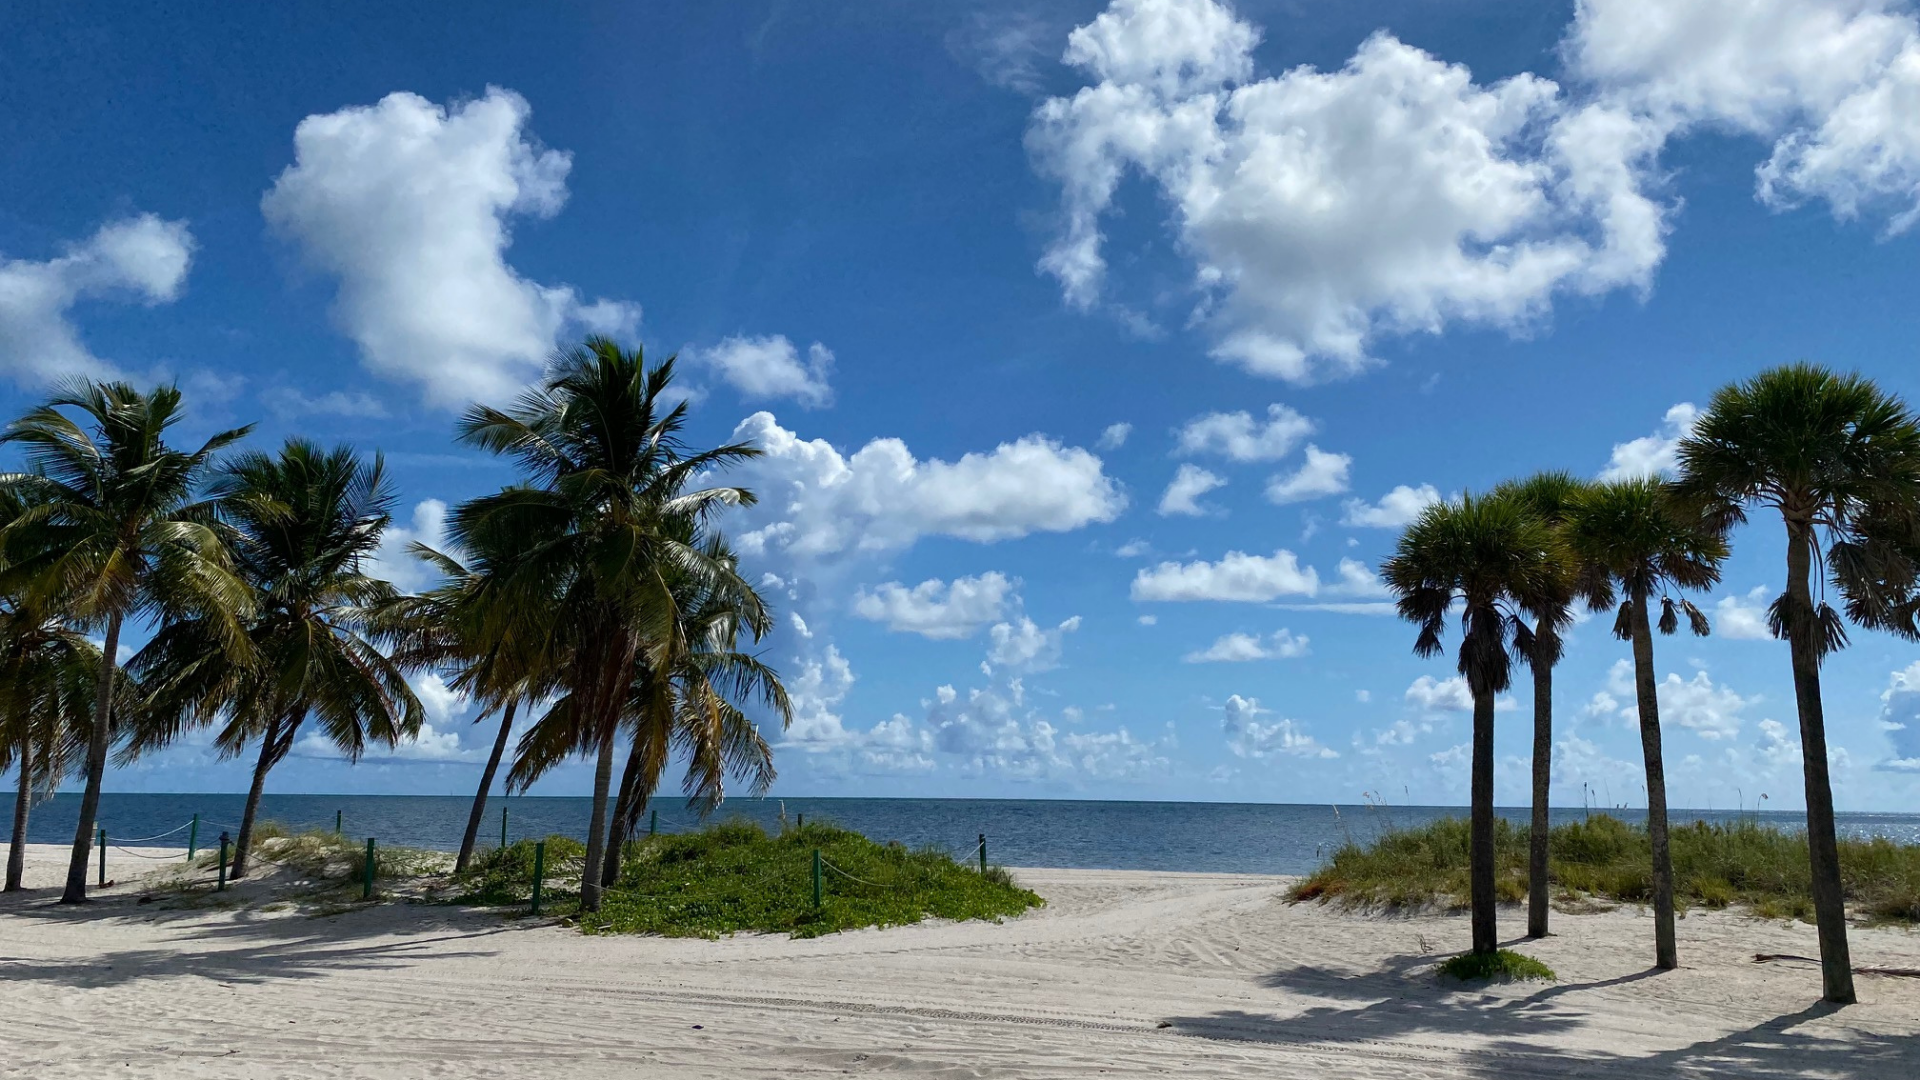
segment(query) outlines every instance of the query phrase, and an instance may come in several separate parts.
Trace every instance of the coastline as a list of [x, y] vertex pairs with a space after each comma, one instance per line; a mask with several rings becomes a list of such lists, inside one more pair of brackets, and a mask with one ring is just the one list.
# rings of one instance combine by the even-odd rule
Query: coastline
[[[9, 1016], [10, 1062], [41, 1076], [225, 1077], [338, 1074], [385, 1080], [424, 1076], [810, 1076], [886, 1072], [909, 1076], [1314, 1075], [1332, 1080], [1397, 1074], [1441, 1077], [1564, 1075], [1573, 1066], [1614, 1076], [1912, 1076], [1920, 1069], [1920, 980], [1862, 976], [1860, 1005], [1839, 1011], [1817, 1006], [1818, 976], [1806, 964], [1754, 964], [1755, 952], [1812, 955], [1812, 927], [1699, 911], [1680, 920], [1681, 970], [1651, 975], [1651, 921], [1634, 908], [1556, 917], [1556, 936], [1515, 946], [1553, 966], [1560, 981], [1464, 989], [1433, 977], [1432, 965], [1466, 944], [1462, 915], [1365, 915], [1279, 901], [1291, 878], [1263, 875], [1027, 868], [1014, 874], [1049, 900], [1047, 907], [1005, 923], [931, 923], [800, 940], [749, 934], [719, 940], [587, 937], [564, 927], [449, 907], [386, 902], [321, 918], [261, 903], [185, 910], [141, 904], [134, 874], [82, 910], [58, 908], [49, 890], [0, 900], [0, 1007]], [[1920, 967], [1920, 932], [1858, 927], [1853, 940], [1857, 966]], [[50, 886], [59, 880], [65, 848], [35, 845], [28, 882]], [[1517, 937], [1523, 920], [1503, 910], [1503, 940]]]

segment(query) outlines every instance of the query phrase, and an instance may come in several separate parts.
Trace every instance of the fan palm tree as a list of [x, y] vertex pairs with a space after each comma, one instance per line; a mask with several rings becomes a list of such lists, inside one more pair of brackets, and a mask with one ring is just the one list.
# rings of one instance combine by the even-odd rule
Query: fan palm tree
[[119, 670], [116, 658], [124, 622], [130, 615], [187, 616], [202, 621], [214, 641], [236, 659], [248, 653], [242, 623], [250, 611], [251, 594], [232, 568], [215, 501], [201, 499], [201, 486], [217, 452], [246, 435], [247, 427], [218, 433], [191, 453], [171, 448], [166, 433], [181, 417], [179, 390], [168, 385], [144, 394], [123, 383], [79, 383], [7, 425], [0, 440], [23, 447], [30, 471], [0, 475], [0, 485], [27, 508], [0, 532], [7, 567], [0, 574], [0, 590], [44, 611], [56, 604], [75, 626], [104, 628], [103, 664], [99, 668], [84, 764], [84, 786], [62, 903], [81, 903], [87, 899], [88, 864], [113, 725], [110, 705]]
[[327, 740], [354, 761], [371, 741], [391, 746], [418, 733], [422, 711], [401, 670], [369, 640], [370, 611], [394, 597], [393, 586], [364, 572], [361, 564], [376, 551], [394, 500], [380, 458], [365, 463], [348, 446], [326, 451], [309, 442], [293, 438], [276, 455], [254, 452], [239, 455], [221, 468], [215, 485], [234, 530], [237, 568], [258, 599], [243, 629], [250, 646], [246, 660], [237, 662], [205, 619], [182, 619], [164, 626], [129, 664], [147, 690], [147, 717], [126, 751], [135, 754], [171, 741], [187, 726], [224, 720], [214, 745], [223, 755], [236, 756], [257, 741], [257, 758], [234, 852], [231, 875], [245, 875], [259, 802], [270, 770], [290, 753], [307, 718], [317, 718]]
[[[691, 490], [697, 477], [759, 453], [744, 443], [691, 452], [681, 434], [688, 408], [666, 396], [674, 371], [672, 359], [648, 368], [639, 350], [625, 351], [610, 339], [594, 338], [555, 357], [544, 380], [505, 410], [476, 405], [461, 420], [461, 440], [516, 459], [532, 482], [466, 503], [451, 517], [449, 531], [458, 547], [493, 551], [511, 543], [522, 556], [500, 576], [504, 600], [490, 617], [495, 623], [538, 618], [539, 611], [565, 613], [555, 621], [551, 654], [567, 658], [559, 677], [570, 702], [577, 748], [596, 760], [586, 866], [599, 867], [604, 859], [616, 738], [640, 666], [677, 655], [684, 647], [672, 583], [677, 574], [729, 574], [684, 537], [679, 521], [702, 522], [724, 507], [751, 503], [752, 494], [735, 486]], [[602, 890], [596, 875], [588, 873], [582, 889], [582, 908], [597, 911]]]
[[1823, 658], [1848, 642], [1842, 615], [1824, 599], [1828, 585], [1843, 598], [1846, 616], [1859, 625], [1916, 637], [1914, 604], [1916, 531], [1920, 531], [1920, 426], [1906, 404], [1857, 374], [1842, 375], [1808, 363], [1775, 368], [1720, 390], [1679, 449], [1681, 493], [1704, 504], [1730, 526], [1743, 521], [1749, 506], [1769, 507], [1782, 517], [1787, 539], [1785, 589], [1769, 608], [1771, 633], [1788, 643], [1800, 729], [1812, 882], [1826, 1000], [1842, 1004], [1855, 1001], [1834, 818], [1820, 680]]
[[1496, 952], [1493, 786], [1495, 700], [1510, 685], [1515, 638], [1526, 631], [1524, 598], [1550, 595], [1558, 587], [1560, 558], [1556, 535], [1537, 517], [1513, 499], [1467, 496], [1463, 500], [1429, 506], [1401, 536], [1395, 554], [1382, 565], [1382, 579], [1396, 595], [1398, 614], [1420, 627], [1414, 651], [1425, 658], [1441, 654], [1449, 612], [1458, 605], [1462, 638], [1455, 663], [1473, 698], [1470, 846], [1470, 897], [1473, 953]]
[[[1573, 602], [1578, 594], [1605, 603], [1610, 601], [1607, 578], [1579, 559], [1563, 544], [1553, 588], [1546, 594], [1517, 598], [1535, 621], [1530, 629], [1523, 624], [1515, 630], [1515, 649], [1528, 661], [1532, 677], [1534, 713], [1529, 869], [1528, 937], [1545, 937], [1549, 931], [1549, 857], [1553, 671], [1563, 654], [1563, 634], [1573, 621]], [[1565, 471], [1554, 471], [1499, 485], [1493, 496], [1513, 500], [1557, 534], [1565, 532], [1571, 503], [1590, 485]]]
[[[1653, 652], [1651, 609], [1658, 595], [1661, 613], [1658, 625], [1663, 635], [1676, 633], [1683, 612], [1694, 635], [1705, 636], [1710, 630], [1708, 619], [1691, 601], [1670, 596], [1671, 589], [1710, 589], [1716, 582], [1728, 549], [1720, 531], [1675, 499], [1663, 481], [1638, 478], [1596, 485], [1574, 499], [1567, 529], [1568, 543], [1580, 558], [1605, 572], [1623, 594], [1613, 629], [1615, 637], [1630, 642], [1634, 661], [1636, 695], [1646, 777], [1648, 827], [1651, 846], [1657, 968], [1671, 969], [1677, 966], [1673, 888], [1659, 710]], [[1596, 610], [1607, 606], [1596, 596]]]

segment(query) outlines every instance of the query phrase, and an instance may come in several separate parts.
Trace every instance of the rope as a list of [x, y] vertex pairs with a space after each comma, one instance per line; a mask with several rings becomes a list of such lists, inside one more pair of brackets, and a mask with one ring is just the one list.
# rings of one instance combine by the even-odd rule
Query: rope
[[822, 865], [836, 873], [850, 880], [874, 887], [896, 889], [904, 887], [899, 885], [891, 885], [870, 881], [852, 874], [838, 867], [822, 857]]
[[137, 844], [165, 838], [179, 833], [189, 828], [194, 824], [191, 820], [169, 831], [143, 838], [131, 838], [117, 837], [109, 835], [107, 839], [112, 842]]
[[133, 857], [154, 860], [169, 860], [184, 857], [179, 855], [158, 855], [145, 853], [116, 845], [110, 845], [115, 850]]

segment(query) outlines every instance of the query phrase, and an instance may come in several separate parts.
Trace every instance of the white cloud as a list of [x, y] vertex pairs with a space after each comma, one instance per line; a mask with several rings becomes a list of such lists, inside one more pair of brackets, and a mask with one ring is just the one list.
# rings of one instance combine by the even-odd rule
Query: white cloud
[[1757, 195], [1779, 208], [1810, 198], [1825, 200], [1841, 220], [1884, 207], [1889, 235], [1906, 230], [1920, 217], [1920, 131], [1911, 120], [1920, 103], [1920, 24], [1912, 13], [1881, 0], [1581, 0], [1564, 51], [1573, 69], [1615, 100], [1650, 116], [1664, 133], [1679, 133], [1701, 124], [1727, 128], [1773, 141], [1771, 155], [1756, 171]]
[[1264, 602], [1288, 595], [1314, 596], [1319, 588], [1317, 573], [1310, 567], [1302, 568], [1293, 552], [1282, 549], [1267, 557], [1229, 550], [1218, 562], [1197, 561], [1186, 563], [1166, 561], [1137, 572], [1129, 591], [1135, 601], [1221, 601]]
[[1188, 421], [1177, 433], [1177, 452], [1184, 455], [1217, 454], [1238, 462], [1274, 461], [1285, 457], [1303, 439], [1315, 430], [1314, 422], [1286, 405], [1275, 403], [1268, 406], [1266, 422], [1258, 422], [1246, 411], [1208, 413]]
[[1201, 516], [1220, 511], [1197, 501], [1205, 494], [1227, 484], [1226, 479], [1203, 468], [1187, 463], [1182, 463], [1163, 494], [1158, 507], [1158, 513], [1163, 516], [1181, 515], [1190, 516]]
[[1373, 570], [1360, 561], [1344, 557], [1338, 564], [1338, 581], [1328, 588], [1329, 593], [1359, 597], [1383, 597], [1389, 595], [1388, 589]]
[[1256, 698], [1244, 698], [1236, 694], [1229, 697], [1223, 707], [1222, 729], [1231, 752], [1242, 758], [1262, 759], [1283, 756], [1325, 759], [1338, 758], [1338, 753], [1309, 736], [1297, 721], [1283, 718], [1270, 722], [1259, 719], [1273, 711], [1261, 707]]
[[280, 386], [263, 389], [258, 396], [262, 403], [281, 420], [288, 421], [311, 415], [325, 415], [349, 417], [378, 418], [388, 415], [385, 405], [378, 399], [368, 394], [359, 392], [331, 391], [317, 395], [309, 395], [291, 387]]
[[358, 344], [367, 367], [383, 377], [418, 383], [428, 403], [455, 409], [475, 400], [502, 400], [537, 375], [562, 335], [583, 331], [631, 335], [639, 322], [637, 306], [606, 301], [584, 303], [572, 287], [529, 282], [505, 262], [512, 218], [552, 218], [565, 204], [570, 155], [541, 147], [525, 129], [531, 111], [525, 100], [509, 91], [491, 87], [484, 96], [446, 109], [411, 93], [392, 93], [374, 105], [308, 116], [295, 128], [295, 159], [262, 199], [262, 211], [276, 229], [296, 242], [309, 264], [339, 280], [334, 315], [344, 332]]
[[1182, 660], [1187, 663], [1224, 662], [1245, 662], [1261, 660], [1298, 658], [1308, 654], [1310, 639], [1305, 635], [1295, 635], [1283, 628], [1264, 639], [1258, 635], [1235, 632], [1219, 637], [1208, 649], [1187, 653]]
[[782, 334], [762, 337], [731, 336], [711, 348], [688, 349], [692, 361], [711, 369], [749, 400], [792, 398], [806, 408], [829, 406], [833, 397], [828, 381], [835, 355], [820, 342], [809, 345], [804, 361], [795, 345]]
[[1883, 706], [1879, 719], [1879, 727], [1886, 733], [1892, 749], [1892, 755], [1878, 763], [1876, 767], [1887, 771], [1920, 773], [1920, 661], [1916, 661], [1907, 667], [1890, 674], [1888, 686], [1881, 696]]
[[1157, 617], [1150, 614], [1137, 616], [1137, 624], [1144, 626], [1152, 626], [1157, 624]]
[[69, 313], [81, 299], [127, 296], [150, 306], [173, 301], [178, 296], [188, 274], [194, 243], [186, 222], [164, 220], [150, 213], [104, 224], [84, 241], [67, 245], [61, 255], [42, 261], [0, 258], [0, 371], [25, 386], [41, 385], [76, 376], [112, 376], [118, 374], [114, 366], [94, 355], [83, 343]]
[[[1696, 672], [1691, 680], [1682, 680], [1677, 673], [1671, 673], [1656, 687], [1662, 725], [1677, 724], [1711, 741], [1736, 736], [1741, 726], [1741, 712], [1760, 698], [1747, 699], [1723, 685], [1716, 686], [1705, 670]], [[1622, 709], [1623, 713], [1631, 712], [1637, 717], [1637, 709]]]
[[1125, 422], [1117, 422], [1106, 427], [1102, 432], [1095, 444], [1096, 449], [1103, 451], [1110, 451], [1120, 449], [1127, 441], [1132, 430], [1132, 424]]
[[949, 462], [917, 459], [899, 438], [878, 438], [846, 456], [824, 440], [805, 440], [780, 425], [770, 413], [758, 412], [740, 422], [732, 437], [759, 445], [765, 455], [726, 475], [727, 481], [752, 488], [761, 500], [735, 516], [738, 548], [751, 555], [775, 549], [804, 559], [821, 559], [859, 552], [885, 552], [906, 548], [923, 536], [940, 535], [982, 542], [1016, 538], [1036, 532], [1064, 532], [1118, 517], [1127, 499], [1095, 455], [1036, 434]]
[[838, 710], [856, 680], [850, 664], [836, 646], [829, 644], [823, 655], [802, 659], [797, 672], [786, 683], [792, 708], [792, 720], [785, 733], [784, 742], [808, 750], [822, 750], [847, 744], [852, 735], [844, 726]]
[[1358, 499], [1348, 500], [1343, 504], [1342, 524], [1349, 527], [1400, 528], [1410, 524], [1427, 507], [1441, 501], [1441, 494], [1431, 484], [1423, 484], [1416, 488], [1399, 484], [1372, 505]]
[[1417, 678], [1407, 689], [1404, 696], [1406, 701], [1427, 712], [1456, 711], [1470, 711], [1473, 707], [1473, 698], [1464, 676], [1455, 676], [1439, 681], [1430, 676], [1424, 675]]
[[1303, 463], [1294, 473], [1270, 478], [1265, 491], [1266, 498], [1277, 505], [1314, 499], [1347, 491], [1352, 458], [1345, 454], [1325, 452], [1310, 443], [1305, 449]]
[[955, 639], [967, 637], [989, 623], [1002, 618], [1010, 602], [1014, 600], [1015, 582], [998, 572], [988, 572], [981, 575], [955, 578], [951, 583], [931, 578], [909, 589], [900, 582], [890, 582], [855, 593], [853, 612], [863, 619], [885, 623], [890, 630], [916, 633], [932, 639]]
[[1716, 603], [1712, 623], [1712, 632], [1721, 637], [1744, 640], [1774, 640], [1767, 621], [1768, 591], [1764, 585], [1748, 591], [1744, 599], [1731, 595], [1723, 597]]
[[1608, 465], [1600, 473], [1600, 480], [1609, 481], [1671, 475], [1678, 467], [1677, 449], [1679, 441], [1690, 433], [1700, 413], [1692, 403], [1682, 402], [1671, 407], [1664, 416], [1661, 428], [1653, 434], [1617, 444], [1613, 447]]
[[1107, 269], [1101, 224], [1124, 177], [1135, 172], [1155, 185], [1171, 207], [1170, 230], [1194, 262], [1200, 317], [1214, 331], [1214, 356], [1261, 374], [1301, 381], [1367, 366], [1369, 341], [1378, 335], [1437, 331], [1452, 322], [1522, 330], [1540, 321], [1557, 293], [1596, 295], [1621, 287], [1644, 288], [1664, 253], [1665, 213], [1639, 190], [1640, 179], [1661, 142], [1659, 129], [1619, 109], [1571, 105], [1552, 82], [1526, 73], [1482, 87], [1467, 71], [1378, 32], [1337, 72], [1304, 66], [1256, 80], [1252, 52], [1260, 33], [1215, 0], [1114, 0], [1103, 14], [1070, 34], [1064, 59], [1092, 82], [1072, 96], [1047, 100], [1035, 112], [1026, 140], [1037, 169], [1063, 187], [1063, 224], [1040, 263], [1076, 307], [1092, 308], [1103, 294]]
[[989, 632], [988, 664], [1013, 673], [1032, 673], [1050, 670], [1059, 665], [1065, 635], [1078, 629], [1082, 620], [1076, 615], [1051, 628], [1042, 628], [1029, 618], [1023, 616], [1014, 621], [997, 623]]
[[1115, 556], [1121, 558], [1134, 558], [1151, 553], [1151, 546], [1143, 539], [1135, 538], [1116, 548], [1114, 552]]
[[1043, 90], [1039, 64], [1050, 47], [1046, 40], [1057, 33], [1056, 28], [1032, 12], [975, 12], [967, 22], [947, 36], [947, 47], [955, 58], [971, 65], [981, 77], [991, 84], [1031, 95], [1038, 95]]
[[418, 592], [439, 581], [437, 573], [426, 563], [414, 557], [409, 551], [410, 545], [416, 542], [442, 549], [448, 506], [440, 499], [425, 499], [415, 505], [409, 524], [391, 523], [382, 535], [380, 545], [366, 567], [368, 574], [387, 580], [402, 592]]

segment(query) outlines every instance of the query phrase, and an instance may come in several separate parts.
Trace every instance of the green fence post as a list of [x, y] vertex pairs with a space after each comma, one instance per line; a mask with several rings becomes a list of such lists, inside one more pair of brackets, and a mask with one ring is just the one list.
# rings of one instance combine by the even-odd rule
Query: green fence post
[[375, 857], [376, 847], [374, 838], [370, 837], [367, 840], [363, 881], [363, 899], [371, 899], [373, 892], [373, 885], [375, 870]]
[[814, 848], [812, 863], [812, 877], [813, 905], [816, 911], [820, 909], [822, 902], [822, 858], [819, 850]]
[[100, 827], [98, 831], [99, 854], [98, 867], [98, 886], [103, 887], [107, 886], [106, 867], [106, 851], [107, 835], [104, 827]]
[[227, 833], [223, 832], [219, 839], [219, 845], [217, 891], [224, 891], [227, 886], [227, 873], [230, 841]]
[[796, 816], [796, 830], [804, 829], [804, 812], [799, 812]]
[[508, 809], [503, 801], [501, 812], [501, 832], [500, 847], [503, 851], [508, 845]]
[[650, 821], [649, 836], [657, 835], [658, 827], [658, 812], [656, 808], [650, 811]]
[[536, 841], [534, 853], [534, 870], [530, 914], [537, 917], [540, 913], [540, 908], [544, 869], [545, 841]]
[[199, 815], [195, 813], [190, 824], [188, 858], [190, 862], [194, 858], [197, 851], [197, 836], [199, 821]]
[[983, 876], [987, 872], [987, 867], [986, 836], [983, 832], [979, 836], [979, 861], [980, 871]]
[[343, 833], [343, 810], [337, 808], [336, 813], [336, 834], [339, 835]]

